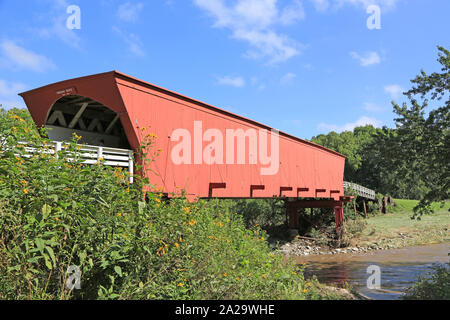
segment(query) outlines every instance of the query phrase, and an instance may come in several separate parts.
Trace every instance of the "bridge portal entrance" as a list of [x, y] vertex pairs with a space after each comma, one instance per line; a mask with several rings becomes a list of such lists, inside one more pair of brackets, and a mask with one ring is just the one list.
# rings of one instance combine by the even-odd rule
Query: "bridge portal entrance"
[[87, 97], [74, 95], [65, 96], [56, 101], [49, 111], [46, 118], [45, 127], [48, 131], [48, 138], [55, 141], [71, 141], [74, 132], [81, 137], [79, 143], [96, 146], [127, 149], [131, 149], [118, 114], [112, 110], [98, 102]]

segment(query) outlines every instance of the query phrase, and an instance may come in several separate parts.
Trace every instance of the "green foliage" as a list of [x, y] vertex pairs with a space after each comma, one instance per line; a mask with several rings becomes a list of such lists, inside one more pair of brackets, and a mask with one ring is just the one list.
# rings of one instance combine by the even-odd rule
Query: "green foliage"
[[363, 150], [366, 145], [373, 140], [373, 135], [375, 135], [379, 129], [375, 129], [372, 125], [367, 125], [365, 126], [357, 127], [352, 131], [345, 131], [339, 134], [332, 132], [326, 135], [322, 134], [316, 137], [313, 137], [311, 141], [338, 152], [346, 156], [345, 170], [344, 179], [348, 181], [358, 182], [358, 172], [363, 164], [364, 156]]
[[[304, 282], [302, 270], [291, 262], [282, 261], [282, 256], [272, 252], [265, 240], [267, 235], [257, 227], [246, 229], [242, 215], [237, 214], [231, 203], [226, 201], [200, 201], [191, 203], [182, 197], [164, 201], [161, 194], [148, 193], [144, 203], [145, 191], [151, 188], [147, 181], [136, 176], [134, 184], [128, 184], [128, 174], [116, 168], [103, 166], [101, 161], [95, 165], [83, 165], [77, 157], [77, 137], [56, 157], [51, 152], [50, 141], [40, 136], [31, 122], [23, 119], [25, 112], [2, 112], [0, 114], [0, 134], [3, 138], [0, 160], [0, 299], [278, 299], [307, 299], [328, 297], [317, 288], [317, 283]], [[68, 290], [66, 286], [69, 266], [78, 266], [81, 271], [81, 290]], [[41, 151], [25, 158], [25, 148], [21, 141]], [[144, 143], [140, 158], [146, 158], [153, 142]]]
[[[444, 201], [450, 198], [450, 161], [450, 51], [438, 46], [439, 54], [438, 62], [442, 65], [441, 73], [434, 72], [430, 76], [422, 70], [420, 75], [411, 81], [414, 85], [406, 94], [410, 101], [410, 107], [406, 103], [401, 106], [393, 103], [395, 113], [399, 116], [396, 120], [398, 137], [396, 144], [402, 148], [396, 155], [396, 160], [405, 167], [417, 174], [427, 190], [421, 198], [421, 202], [414, 210], [417, 215], [431, 212], [430, 206], [433, 201]], [[426, 116], [426, 110], [429, 104], [428, 96], [435, 104]], [[418, 95], [421, 101], [416, 100]], [[446, 97], [445, 103], [441, 104]]]
[[450, 264], [443, 266], [438, 266], [434, 267], [434, 274], [429, 278], [420, 277], [416, 284], [407, 290], [406, 294], [403, 298], [406, 300], [450, 300]]
[[[441, 71], [428, 74], [423, 71], [412, 81], [413, 87], [405, 93], [410, 101], [410, 105], [405, 103], [401, 106], [393, 102], [394, 111], [397, 115], [395, 129], [386, 128], [376, 129], [371, 126], [359, 127], [355, 128], [353, 132], [331, 133], [314, 137], [312, 141], [344, 154], [347, 158], [345, 169], [345, 179], [368, 187], [384, 194], [390, 194], [396, 198], [413, 199], [421, 199], [420, 203], [414, 210], [416, 216], [433, 211], [430, 206], [433, 201], [444, 201], [449, 199], [450, 187], [450, 137], [450, 52], [442, 47], [438, 47], [439, 53], [438, 61], [442, 66]], [[433, 104], [430, 109], [430, 99]]]
[[232, 205], [234, 210], [242, 215], [247, 228], [258, 226], [268, 227], [280, 224], [285, 221], [285, 212], [284, 201], [275, 198], [273, 199], [246, 199], [230, 201], [230, 205]]

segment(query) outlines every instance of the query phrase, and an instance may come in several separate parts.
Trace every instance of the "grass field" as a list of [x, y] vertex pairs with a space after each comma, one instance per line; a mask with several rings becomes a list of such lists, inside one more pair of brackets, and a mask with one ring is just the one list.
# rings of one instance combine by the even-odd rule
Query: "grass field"
[[419, 202], [415, 200], [394, 199], [395, 205], [391, 213], [377, 215], [369, 217], [366, 221], [367, 226], [354, 241], [359, 245], [370, 246], [375, 246], [385, 248], [394, 248], [435, 243], [450, 242], [450, 202], [446, 202], [443, 208], [439, 203], [433, 204], [434, 213], [430, 215], [424, 215], [418, 220], [411, 219], [414, 206]]

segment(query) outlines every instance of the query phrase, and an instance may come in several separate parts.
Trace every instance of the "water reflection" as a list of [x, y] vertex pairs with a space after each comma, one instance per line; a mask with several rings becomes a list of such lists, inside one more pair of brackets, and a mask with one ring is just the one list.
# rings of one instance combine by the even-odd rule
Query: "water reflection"
[[[442, 265], [449, 261], [448, 253], [450, 252], [450, 244], [439, 244], [375, 252], [368, 254], [349, 254], [296, 257], [297, 263], [306, 263], [305, 270], [305, 277], [311, 277], [314, 275], [322, 282], [343, 287], [348, 283], [360, 293], [372, 299], [399, 299], [404, 293], [406, 289], [416, 282], [419, 276], [425, 276], [433, 271], [433, 265], [440, 264]], [[367, 268], [371, 265], [378, 265], [381, 269], [381, 289], [377, 290], [367, 288], [367, 279], [371, 275], [367, 273]]]

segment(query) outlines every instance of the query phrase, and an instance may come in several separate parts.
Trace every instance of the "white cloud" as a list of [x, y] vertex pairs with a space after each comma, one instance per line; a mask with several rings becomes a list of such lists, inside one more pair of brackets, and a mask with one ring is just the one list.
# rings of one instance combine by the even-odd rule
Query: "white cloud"
[[351, 131], [356, 127], [368, 125], [372, 125], [375, 127], [379, 127], [382, 123], [382, 122], [374, 118], [366, 117], [368, 116], [363, 116], [356, 121], [351, 123], [347, 123], [343, 125], [320, 123], [318, 126], [318, 130], [330, 132], [328, 131], [334, 131], [338, 133], [345, 131]]
[[[45, 17], [51, 24], [47, 27], [37, 29], [37, 35], [45, 39], [53, 39], [57, 38], [62, 41], [67, 45], [73, 48], [77, 49], [81, 49], [81, 44], [82, 40], [78, 35], [79, 30], [73, 29], [75, 30], [68, 29], [66, 26], [68, 15], [66, 11], [69, 4], [66, 0], [58, 0], [56, 1], [51, 1], [52, 5], [47, 13]], [[81, 20], [83, 16], [83, 12], [81, 7]], [[36, 29], [33, 29], [33, 32], [36, 32]]]
[[392, 99], [397, 99], [407, 90], [405, 89], [399, 85], [394, 84], [392, 85], [388, 85], [384, 87], [384, 91], [390, 95]]
[[265, 83], [261, 82], [259, 78], [257, 77], [252, 77], [251, 80], [251, 84], [252, 86], [257, 88], [257, 90], [261, 91], [265, 89], [266, 87]]
[[314, 5], [317, 11], [319, 11], [323, 12], [327, 10], [329, 6], [330, 5], [328, 0], [310, 0]]
[[7, 96], [16, 95], [26, 90], [26, 85], [22, 83], [15, 83], [17, 82], [8, 83], [7, 81], [3, 80], [0, 79], [0, 96]]
[[363, 55], [361, 55], [355, 52], [350, 52], [351, 57], [354, 59], [359, 61], [360, 65], [365, 67], [370, 65], [379, 64], [381, 61], [381, 59], [377, 52], [371, 51], [372, 52], [368, 52]]
[[247, 51], [246, 56], [250, 58], [259, 59], [267, 57], [270, 59], [268, 63], [273, 64], [285, 61], [299, 54], [299, 46], [294, 41], [283, 35], [278, 34], [272, 31], [242, 30], [236, 30], [234, 36], [235, 38], [248, 41], [257, 50], [251, 49]]
[[8, 109], [14, 107], [24, 107], [24, 102], [19, 99], [17, 95], [27, 89], [26, 85], [22, 83], [13, 82], [9, 82], [5, 80], [0, 80], [0, 103], [2, 106], [2, 108]]
[[304, 18], [304, 13], [302, 5], [299, 1], [294, 1], [290, 6], [286, 6], [280, 13], [277, 4], [277, 0], [237, 0], [232, 4], [223, 0], [194, 0], [194, 3], [214, 18], [214, 26], [231, 30], [233, 38], [245, 41], [250, 44], [250, 50], [247, 51], [246, 56], [252, 58], [266, 58], [270, 64], [282, 62], [287, 60], [299, 54], [303, 47], [302, 45], [283, 34], [276, 32], [275, 28], [277, 24], [288, 25]]
[[285, 85], [289, 84], [290, 83], [296, 78], [296, 74], [292, 73], [288, 73], [284, 75], [280, 80], [280, 84]]
[[365, 10], [368, 6], [373, 5], [378, 5], [384, 11], [395, 9], [396, 5], [400, 0], [310, 0], [314, 5], [317, 11], [324, 12], [328, 10], [329, 8], [338, 9], [346, 5], [351, 5]]
[[127, 45], [128, 47], [128, 51], [132, 54], [136, 56], [141, 56], [139, 57], [145, 56], [145, 52], [143, 48], [144, 46], [142, 42], [138, 36], [132, 33], [126, 34], [125, 34], [118, 28], [114, 26], [115, 27], [112, 27], [113, 31], [117, 33], [123, 40]]
[[46, 57], [25, 49], [17, 45], [13, 42], [8, 40], [4, 40], [0, 45], [3, 54], [2, 59], [5, 64], [9, 67], [40, 72], [46, 71], [50, 69], [54, 69], [55, 65]]
[[119, 6], [119, 8], [117, 14], [120, 20], [122, 20], [126, 22], [136, 22], [138, 19], [139, 15], [142, 10], [144, 6], [144, 4], [140, 2], [138, 3], [133, 4], [129, 2], [127, 2]]
[[241, 77], [234, 77], [228, 76], [225, 76], [221, 77], [217, 77], [217, 83], [221, 85], [226, 85], [235, 87], [240, 88], [245, 86], [245, 79]]
[[298, 0], [294, 0], [290, 5], [285, 7], [282, 12], [280, 18], [280, 22], [284, 25], [289, 25], [301, 20], [305, 19], [305, 12], [302, 3]]
[[365, 102], [364, 104], [364, 108], [366, 111], [373, 112], [381, 112], [385, 110], [386, 109], [374, 103], [369, 102]]

